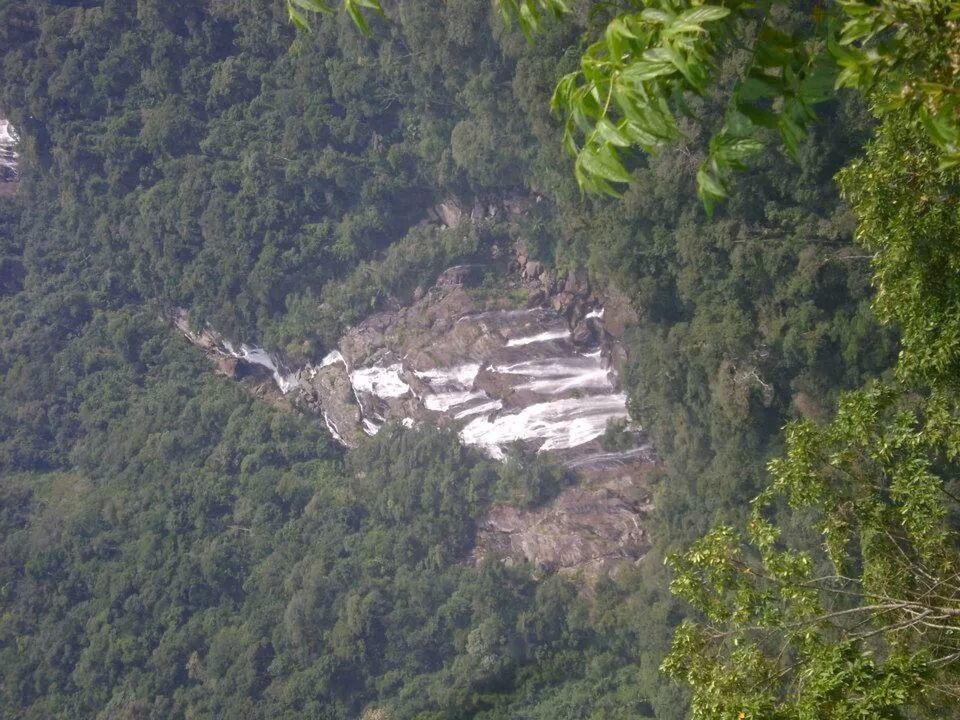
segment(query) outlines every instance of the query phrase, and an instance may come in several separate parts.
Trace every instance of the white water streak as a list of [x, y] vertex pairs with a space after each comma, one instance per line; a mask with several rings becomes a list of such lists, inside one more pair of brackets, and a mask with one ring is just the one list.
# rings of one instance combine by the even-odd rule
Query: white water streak
[[578, 389], [610, 389], [614, 386], [610, 381], [608, 371], [604, 368], [596, 368], [565, 376], [560, 377], [532, 380], [519, 386], [518, 389], [527, 390], [541, 394], [559, 394]]
[[612, 389], [613, 386], [609, 378], [609, 372], [603, 364], [600, 351], [590, 354], [567, 357], [531, 360], [492, 368], [494, 372], [511, 375], [522, 375], [533, 378], [528, 382], [517, 387], [542, 394], [558, 394], [577, 389]]
[[493, 458], [504, 458], [505, 447], [518, 440], [543, 440], [538, 452], [572, 448], [591, 441], [603, 434], [610, 420], [627, 417], [626, 398], [622, 393], [582, 398], [571, 398], [531, 405], [515, 413], [502, 415], [495, 418], [481, 417], [474, 419], [463, 428], [460, 435], [465, 444], [481, 446]]
[[427, 395], [424, 399], [424, 404], [427, 409], [438, 412], [446, 412], [452, 409], [474, 401], [484, 399], [488, 397], [483, 391], [456, 391]]
[[334, 424], [330, 420], [326, 412], [323, 412], [323, 418], [327, 428], [333, 438], [337, 441], [346, 446], [347, 444], [344, 439], [337, 430]]
[[322, 360], [319, 366], [321, 368], [338, 363], [346, 364], [346, 362], [339, 350], [333, 350], [326, 355]]
[[573, 469], [585, 467], [613, 467], [627, 463], [638, 458], [646, 458], [651, 454], [651, 450], [649, 446], [643, 446], [623, 451], [597, 453], [573, 459], [565, 463], [567, 467]]
[[546, 331], [534, 335], [515, 338], [510, 339], [506, 344], [507, 347], [516, 347], [536, 343], [568, 338], [571, 334], [568, 328]]
[[275, 383], [284, 395], [299, 386], [299, 380], [296, 373], [284, 373], [275, 358], [263, 349], [242, 344], [238, 352], [228, 340], [221, 343], [227, 354], [248, 363], [268, 369], [272, 373]]
[[453, 419], [463, 419], [474, 415], [491, 412], [502, 409], [503, 405], [502, 400], [496, 399], [467, 409], [455, 414]]
[[380, 398], [399, 398], [410, 392], [410, 387], [400, 376], [402, 365], [398, 363], [385, 367], [376, 366], [358, 369], [349, 374], [355, 392], [365, 392]]
[[469, 363], [447, 368], [438, 368], [414, 373], [419, 377], [425, 380], [432, 386], [445, 386], [452, 385], [465, 388], [471, 387], [480, 369], [480, 365], [475, 363]]
[[17, 169], [17, 161], [19, 156], [15, 149], [19, 142], [19, 137], [11, 124], [5, 119], [0, 119], [0, 167], [6, 167], [15, 172]]

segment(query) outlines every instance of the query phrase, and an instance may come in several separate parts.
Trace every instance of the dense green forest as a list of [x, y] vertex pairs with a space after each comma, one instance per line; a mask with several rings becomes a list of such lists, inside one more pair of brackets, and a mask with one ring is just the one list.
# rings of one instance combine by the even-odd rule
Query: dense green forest
[[[565, 123], [548, 112], [556, 81], [578, 68], [585, 43], [621, 10], [606, 3], [558, 20], [544, 17], [531, 43], [486, 0], [395, 0], [371, 15], [369, 36], [340, 14], [311, 16], [309, 33], [295, 30], [282, 2], [235, 0], [0, 0], [0, 108], [22, 135], [20, 190], [0, 205], [0, 718], [117, 718], [685, 718], [691, 692], [659, 671], [683, 618], [715, 618], [690, 595], [672, 597], [667, 555], [686, 549], [718, 523], [742, 523], [774, 457], [800, 451], [781, 431], [790, 420], [830, 429], [841, 394], [876, 381], [899, 383], [912, 372], [940, 389], [956, 379], [957, 184], [922, 136], [889, 122], [864, 165], [846, 170], [843, 199], [833, 177], [860, 156], [879, 125], [867, 98], [845, 90], [820, 105], [792, 160], [772, 150], [729, 179], [728, 197], [708, 214], [697, 192], [696, 172], [727, 112], [723, 93], [699, 96], [685, 142], [628, 158], [629, 182], [617, 198], [582, 194], [561, 143]], [[623, 337], [630, 356], [625, 378], [632, 414], [651, 434], [660, 455], [650, 532], [655, 546], [643, 562], [595, 582], [491, 562], [475, 568], [465, 563], [482, 513], [510, 482], [538, 488], [555, 469], [540, 461], [505, 467], [460, 446], [451, 432], [388, 428], [356, 450], [343, 451], [315, 419], [261, 403], [211, 369], [164, 321], [171, 308], [182, 307], [232, 337], [281, 348], [294, 359], [320, 359], [347, 326], [502, 240], [518, 239], [553, 267], [586, 267], [597, 285], [615, 287], [629, 299], [636, 317]], [[537, 199], [526, 214], [447, 229], [424, 222], [430, 207], [448, 199], [493, 202], [516, 196]], [[899, 197], [914, 204], [898, 222], [924, 217], [923, 233], [900, 233], [875, 314], [872, 257], [883, 250], [884, 209]], [[774, 718], [773, 701], [740, 694], [716, 711]], [[926, 296], [901, 265], [912, 256], [940, 269]], [[805, 519], [786, 515], [787, 535], [804, 548], [818, 545]], [[798, 34], [813, 33], [809, 2], [781, 12]], [[849, 444], [871, 431], [843, 426], [821, 443]], [[898, 152], [910, 147], [927, 160], [897, 176]], [[730, 670], [721, 662], [704, 676], [678, 663], [673, 675], [689, 681]], [[740, 67], [733, 61], [717, 66], [718, 86], [729, 87]], [[936, 470], [949, 474], [957, 449], [938, 455]], [[897, 314], [920, 303], [938, 316]], [[948, 397], [939, 415], [957, 413]], [[871, 171], [894, 179], [877, 186]]]

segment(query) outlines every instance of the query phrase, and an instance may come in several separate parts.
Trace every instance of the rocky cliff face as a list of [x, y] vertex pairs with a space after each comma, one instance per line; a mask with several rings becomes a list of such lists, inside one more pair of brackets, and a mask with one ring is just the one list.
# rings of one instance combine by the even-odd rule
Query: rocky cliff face
[[[585, 282], [573, 277], [542, 282], [535, 268], [525, 268], [519, 279], [499, 284], [493, 294], [464, 287], [467, 278], [481, 274], [469, 266], [447, 269], [436, 286], [408, 308], [376, 314], [348, 331], [337, 348], [318, 365], [301, 371], [299, 381], [303, 401], [324, 417], [328, 426], [344, 444], [352, 446], [390, 420], [410, 426], [423, 422], [456, 427], [464, 443], [482, 448], [491, 457], [502, 458], [514, 442], [536, 452], [550, 452], [567, 466], [584, 472], [632, 464], [650, 454], [636, 452], [644, 446], [638, 437], [632, 447], [614, 452], [603, 449], [601, 439], [611, 421], [627, 421], [626, 396], [621, 392], [613, 362], [617, 343], [604, 331], [603, 310]], [[547, 298], [544, 285], [562, 288]]]
[[[225, 375], [270, 378], [293, 403], [322, 417], [331, 434], [346, 446], [354, 446], [390, 421], [409, 427], [422, 423], [452, 427], [465, 444], [476, 446], [493, 458], [503, 458], [515, 443], [537, 453], [547, 453], [581, 477], [581, 486], [567, 490], [545, 507], [530, 512], [496, 506], [481, 526], [475, 561], [494, 554], [549, 569], [599, 569], [614, 561], [639, 559], [649, 547], [643, 523], [649, 504], [642, 476], [656, 460], [643, 432], [619, 430], [615, 449], [604, 444], [611, 422], [627, 427], [626, 398], [619, 385], [617, 367], [622, 350], [605, 325], [604, 299], [594, 294], [585, 275], [574, 273], [560, 277], [525, 256], [521, 247], [511, 256], [508, 267], [459, 266], [449, 269], [409, 307], [374, 314], [345, 333], [337, 348], [320, 361], [294, 371], [279, 356], [245, 345], [235, 346], [211, 330], [193, 331], [184, 312], [174, 322], [193, 343], [205, 348]], [[482, 280], [500, 276], [495, 284]]]
[[571, 488], [543, 507], [535, 510], [522, 510], [504, 505], [494, 506], [480, 525], [478, 542], [472, 560], [480, 563], [488, 556], [499, 556], [511, 561], [527, 561], [546, 571], [584, 571], [592, 573], [603, 571], [623, 561], [632, 561], [642, 557], [650, 547], [649, 537], [644, 525], [647, 514], [652, 508], [648, 495], [636, 480], [628, 476], [617, 480]]

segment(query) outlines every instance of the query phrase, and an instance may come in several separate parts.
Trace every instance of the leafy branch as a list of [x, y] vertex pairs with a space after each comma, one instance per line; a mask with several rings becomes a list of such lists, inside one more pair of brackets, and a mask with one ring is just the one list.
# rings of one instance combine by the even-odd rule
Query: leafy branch
[[[306, 32], [310, 32], [310, 25], [309, 18], [310, 14], [331, 14], [336, 11], [335, 2], [331, 3], [327, 0], [286, 0], [287, 9], [290, 20], [299, 29]], [[371, 35], [371, 30], [364, 10], [372, 11], [376, 14], [383, 15], [380, 0], [342, 0], [340, 7], [351, 19], [358, 29], [366, 35]]]
[[[853, 88], [871, 97], [880, 112], [906, 108], [942, 153], [945, 165], [960, 162], [960, 3], [943, 0], [919, 3], [908, 0], [886, 0], [876, 3], [839, 0], [814, 16], [815, 32], [801, 36], [777, 25], [775, 8], [786, 1], [744, 2], [733, 0], [711, 5], [694, 0], [647, 0], [643, 11], [622, 13], [610, 21], [603, 35], [582, 56], [579, 69], [559, 79], [551, 107], [564, 117], [564, 145], [575, 160], [575, 175], [585, 191], [617, 195], [617, 185], [630, 181], [624, 160], [634, 148], [651, 154], [683, 138], [677, 127], [680, 116], [698, 119], [689, 100], [718, 91], [717, 67], [735, 50], [748, 49], [751, 59], [729, 91], [724, 125], [710, 138], [707, 155], [697, 173], [698, 190], [708, 209], [728, 195], [731, 177], [768, 144], [773, 130], [787, 154], [796, 160], [802, 140], [816, 119], [815, 106], [833, 97], [838, 88]], [[614, 103], [600, 102], [610, 92]]]

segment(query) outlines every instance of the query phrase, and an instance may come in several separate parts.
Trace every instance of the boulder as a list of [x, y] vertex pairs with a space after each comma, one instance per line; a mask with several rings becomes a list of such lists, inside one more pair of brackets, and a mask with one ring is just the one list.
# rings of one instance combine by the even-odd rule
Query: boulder
[[547, 293], [542, 289], [537, 289], [531, 292], [527, 305], [529, 308], [533, 308], [541, 306], [545, 304], [547, 300]]
[[555, 311], [565, 314], [571, 306], [574, 299], [572, 294], [566, 292], [562, 292], [554, 296], [552, 304]]
[[215, 364], [215, 370], [216, 374], [232, 379], [237, 378], [238, 362], [237, 358], [226, 356], [228, 357], [221, 356], [216, 359]]
[[579, 346], [588, 346], [597, 342], [597, 334], [593, 323], [589, 320], [583, 320], [576, 325], [572, 333], [572, 339], [574, 343]]
[[448, 200], [435, 207], [435, 211], [445, 226], [452, 228], [458, 226], [463, 216], [463, 211], [456, 202], [452, 200]]
[[343, 363], [335, 363], [319, 369], [307, 382], [320, 399], [321, 412], [328, 428], [335, 437], [348, 447], [355, 447], [363, 436], [361, 411], [355, 400], [352, 386], [346, 367]]

